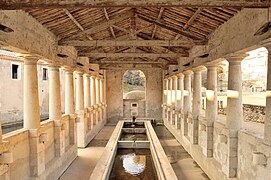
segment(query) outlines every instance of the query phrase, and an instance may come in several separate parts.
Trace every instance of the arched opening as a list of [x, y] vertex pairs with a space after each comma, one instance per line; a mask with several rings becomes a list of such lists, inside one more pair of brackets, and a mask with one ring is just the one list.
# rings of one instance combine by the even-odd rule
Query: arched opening
[[146, 105], [145, 101], [146, 97], [146, 78], [144, 73], [140, 70], [128, 70], [124, 73], [123, 78], [123, 110], [124, 110], [123, 114], [124, 118], [130, 118], [133, 116], [140, 117], [144, 117], [146, 113], [145, 114]]
[[146, 86], [146, 78], [144, 74], [141, 70], [128, 70], [124, 73], [123, 78], [123, 99], [143, 100], [145, 99], [146, 93], [145, 94]]

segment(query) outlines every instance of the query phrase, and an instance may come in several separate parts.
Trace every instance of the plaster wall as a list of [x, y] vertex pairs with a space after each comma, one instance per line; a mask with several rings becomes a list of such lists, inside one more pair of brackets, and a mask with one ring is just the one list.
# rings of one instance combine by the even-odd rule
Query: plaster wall
[[[2, 125], [15, 123], [22, 122], [23, 118], [23, 96], [24, 92], [23, 86], [24, 70], [23, 63], [19, 62], [6, 61], [1, 59], [0, 62], [0, 82], [1, 80], [0, 87], [0, 110], [2, 114]], [[37, 65], [38, 73], [38, 84], [40, 111], [41, 119], [45, 119], [48, 118], [49, 110], [49, 80], [42, 80], [43, 67], [48, 69], [48, 74], [49, 76], [49, 71], [48, 67], [41, 65]], [[64, 71], [60, 70], [61, 93], [61, 97], [62, 112], [64, 112], [64, 105], [65, 95], [64, 86], [65, 80]], [[19, 64], [19, 79], [11, 79], [11, 67], [12, 63]]]
[[[117, 123], [121, 119], [125, 117], [124, 111], [123, 90], [123, 86], [122, 82], [123, 76], [126, 70], [108, 70], [106, 74], [106, 84], [107, 106], [108, 104], [107, 111], [107, 121], [110, 123]], [[149, 118], [153, 118], [157, 120], [162, 120], [162, 110], [161, 106], [162, 102], [162, 70], [153, 68], [155, 69], [137, 69], [142, 71], [145, 75], [146, 79], [146, 91], [145, 116]], [[128, 116], [129, 109], [125, 110]]]

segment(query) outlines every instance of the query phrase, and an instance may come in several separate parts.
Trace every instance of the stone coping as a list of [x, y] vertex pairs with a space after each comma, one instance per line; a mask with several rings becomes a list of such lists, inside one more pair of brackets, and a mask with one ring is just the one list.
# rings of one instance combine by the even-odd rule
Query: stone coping
[[[134, 148], [134, 143], [138, 143], [139, 147], [137, 148], [144, 148], [149, 146], [156, 171], [159, 180], [171, 179], [172, 180], [177, 180], [177, 177], [171, 165], [170, 164], [157, 136], [152, 126], [150, 121], [142, 121], [145, 123], [146, 133], [148, 137], [149, 141], [138, 141], [134, 142], [130, 141], [119, 141], [121, 135], [124, 122], [132, 122], [130, 121], [119, 121], [114, 131], [107, 144], [101, 157], [91, 175], [89, 179], [92, 180], [104, 180], [109, 178], [117, 151], [119, 142], [122, 147], [130, 147]], [[136, 122], [142, 122], [141, 120]]]

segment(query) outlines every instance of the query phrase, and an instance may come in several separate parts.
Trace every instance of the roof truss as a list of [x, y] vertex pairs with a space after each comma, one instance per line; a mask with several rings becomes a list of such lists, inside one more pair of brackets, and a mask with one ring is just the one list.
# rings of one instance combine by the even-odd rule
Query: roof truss
[[170, 6], [187, 7], [266, 7], [270, 6], [271, 2], [269, 1], [262, 1], [240, 0], [234, 0], [236, 1], [228, 0], [181, 0], [183, 1], [177, 0], [139, 0], [135, 1], [127, 0], [118, 1], [106, 0], [83, 0], [85, 1], [77, 0], [72, 1], [68, 0], [58, 0], [50, 1], [44, 0], [34, 1], [29, 4], [29, 0], [6, 0], [0, 2], [0, 9], [13, 9], [36, 8], [64, 8], [85, 7], [91, 8], [92, 7], [139, 7], [144, 6], [148, 7], [155, 6], [155, 7], [160, 6], [166, 7]]

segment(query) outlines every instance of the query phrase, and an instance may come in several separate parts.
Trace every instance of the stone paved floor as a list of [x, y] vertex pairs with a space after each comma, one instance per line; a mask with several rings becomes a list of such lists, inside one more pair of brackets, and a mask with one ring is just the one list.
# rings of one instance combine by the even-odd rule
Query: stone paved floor
[[[155, 129], [159, 139], [177, 176], [181, 180], [204, 180], [209, 179], [207, 176], [200, 168], [197, 164], [178, 142], [174, 138], [170, 132], [163, 126], [157, 126]], [[78, 156], [68, 169], [64, 173], [60, 178], [60, 180], [76, 180], [74, 179], [83, 180], [88, 180], [95, 166], [102, 154], [105, 146], [111, 135], [113, 131], [115, 126], [110, 126], [106, 125], [98, 134], [89, 144], [85, 149], [78, 149]]]
[[179, 180], [204, 180], [209, 179], [208, 177], [198, 165], [187, 152], [173, 136], [167, 129], [165, 126], [157, 126], [156, 125], [155, 130], [162, 146]]
[[98, 134], [88, 145], [86, 148], [82, 149], [78, 149], [78, 156], [75, 160], [71, 165], [64, 173], [60, 178], [60, 180], [89, 180], [89, 178], [91, 174], [94, 169], [96, 164], [100, 158], [107, 143], [115, 127], [116, 126], [105, 126]]

